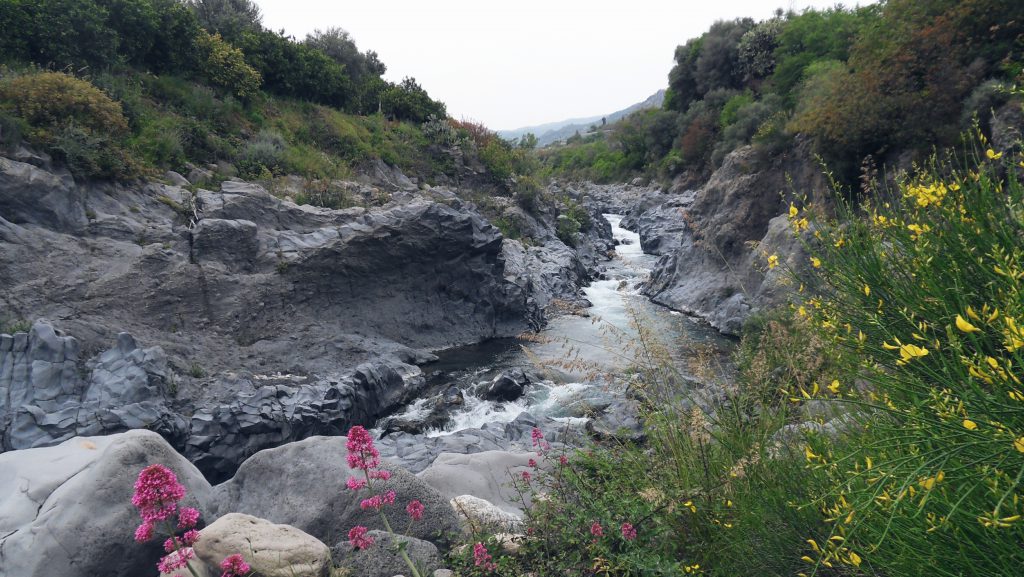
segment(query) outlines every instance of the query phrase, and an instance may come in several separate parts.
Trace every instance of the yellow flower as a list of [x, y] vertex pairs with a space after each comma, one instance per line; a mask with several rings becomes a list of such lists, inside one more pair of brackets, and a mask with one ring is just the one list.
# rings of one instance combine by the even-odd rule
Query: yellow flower
[[815, 460], [820, 459], [820, 455], [815, 454], [811, 449], [808, 444], [805, 448], [805, 456], [808, 462]]
[[840, 382], [837, 380], [833, 380], [831, 384], [826, 387], [834, 394], [839, 394], [840, 390]]
[[863, 293], [864, 291], [865, 296], [870, 296], [871, 292], [871, 290], [870, 288], [866, 283], [863, 288]]
[[981, 330], [969, 322], [960, 315], [958, 314], [956, 317], [955, 324], [959, 330], [966, 333], [981, 332]]
[[778, 265], [779, 259], [777, 254], [773, 254], [768, 257], [767, 261], [769, 269], [775, 269]]
[[799, 211], [798, 210], [792, 202], [789, 206], [789, 218], [792, 219], [794, 218], [798, 215]]
[[1022, 453], [1024, 453], [1024, 436], [1017, 438], [1014, 442], [1014, 448], [1018, 451]]
[[969, 419], [964, 419], [962, 425], [963, 423], [964, 429], [965, 428], [972, 431], [977, 429], [977, 424], [973, 421]]
[[1003, 155], [1002, 151], [998, 153], [991, 149], [986, 149], [986, 156], [991, 160], [999, 160]]
[[850, 560], [851, 564], [858, 568], [861, 565], [862, 561], [861, 557], [854, 552], [851, 551], [849, 555]]
[[904, 365], [916, 358], [927, 356], [930, 352], [925, 348], [911, 344], [907, 344], [900, 347], [899, 351], [901, 358], [897, 363], [899, 365]]
[[820, 268], [821, 264], [821, 260], [819, 258], [815, 257], [810, 257], [810, 261], [813, 267], [816, 268]]

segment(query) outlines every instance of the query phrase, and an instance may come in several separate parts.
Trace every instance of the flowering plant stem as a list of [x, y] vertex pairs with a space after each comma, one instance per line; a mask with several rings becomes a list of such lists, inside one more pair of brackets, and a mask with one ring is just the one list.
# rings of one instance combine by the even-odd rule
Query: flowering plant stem
[[[399, 548], [399, 553], [406, 564], [408, 566], [414, 577], [422, 577], [403, 546]], [[394, 537], [396, 536], [386, 515], [380, 508], [377, 511], [388, 533]], [[372, 480], [367, 469], [363, 469], [363, 473], [367, 483], [367, 488], [372, 491]]]

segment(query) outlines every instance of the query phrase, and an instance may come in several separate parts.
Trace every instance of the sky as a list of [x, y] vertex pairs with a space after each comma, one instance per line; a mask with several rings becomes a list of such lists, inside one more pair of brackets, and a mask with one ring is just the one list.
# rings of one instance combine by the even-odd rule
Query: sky
[[745, 16], [760, 20], [771, 17], [776, 8], [832, 7], [835, 1], [809, 0], [705, 0], [698, 2], [675, 0], [444, 0], [254, 0], [263, 12], [263, 26], [302, 39], [313, 30], [339, 26], [349, 32], [361, 51], [375, 50], [388, 68], [385, 78], [397, 82], [410, 75], [434, 98], [445, 102], [450, 116], [484, 123], [493, 130], [512, 129], [568, 119], [605, 115], [627, 107], [666, 87], [675, 47], [704, 32], [714, 21]]

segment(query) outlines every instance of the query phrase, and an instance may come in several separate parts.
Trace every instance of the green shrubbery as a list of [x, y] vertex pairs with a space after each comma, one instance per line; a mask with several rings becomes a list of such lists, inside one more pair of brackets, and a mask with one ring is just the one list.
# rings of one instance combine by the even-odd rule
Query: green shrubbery
[[0, 79], [0, 107], [9, 118], [7, 124], [22, 133], [27, 140], [67, 164], [74, 175], [85, 177], [117, 178], [132, 175], [136, 169], [123, 148], [129, 129], [128, 123], [119, 104], [89, 82], [66, 74], [53, 72], [31, 72], [17, 75], [12, 74]]
[[746, 18], [714, 24], [708, 31], [677, 48], [664, 103], [664, 117], [652, 124], [633, 117], [593, 136], [604, 143], [576, 141], [543, 156], [546, 168], [556, 176], [624, 181], [637, 173], [667, 179], [683, 172], [706, 178], [730, 151], [749, 143], [775, 153], [799, 132], [813, 138], [814, 151], [835, 168], [839, 180], [851, 185], [866, 157], [881, 165], [908, 153], [920, 160], [934, 148], [953, 145], [959, 132], [977, 113], [986, 131], [991, 111], [1000, 101], [995, 92], [979, 88], [993, 79], [1005, 83], [1017, 82], [1024, 67], [1024, 4], [1005, 0], [935, 1], [892, 0], [864, 7], [783, 13], [757, 24]]

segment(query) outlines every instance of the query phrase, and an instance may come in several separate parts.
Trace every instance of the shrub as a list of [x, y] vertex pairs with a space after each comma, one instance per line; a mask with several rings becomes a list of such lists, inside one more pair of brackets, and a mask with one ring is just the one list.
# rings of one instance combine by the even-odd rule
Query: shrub
[[19, 76], [0, 82], [0, 98], [5, 108], [26, 121], [36, 131], [46, 131], [72, 122], [82, 129], [99, 132], [113, 136], [124, 136], [128, 131], [128, 125], [120, 105], [89, 82], [66, 74], [55, 72], [38, 72]]
[[269, 130], [263, 130], [252, 140], [246, 145], [240, 155], [235, 161], [241, 175], [248, 178], [265, 178], [269, 176], [283, 174], [285, 167], [284, 157], [287, 144], [279, 133]]
[[219, 34], [212, 35], [202, 30], [196, 38], [196, 44], [202, 63], [202, 71], [211, 84], [229, 91], [233, 95], [244, 100], [249, 99], [256, 95], [262, 82], [261, 74], [247, 63], [243, 52], [223, 40]]
[[138, 169], [122, 148], [128, 131], [128, 123], [119, 104], [89, 82], [65, 74], [52, 72], [38, 72], [5, 79], [0, 84], [0, 107], [23, 121], [28, 141], [53, 155], [56, 159], [65, 163], [74, 176], [82, 178], [119, 178], [133, 175]]

